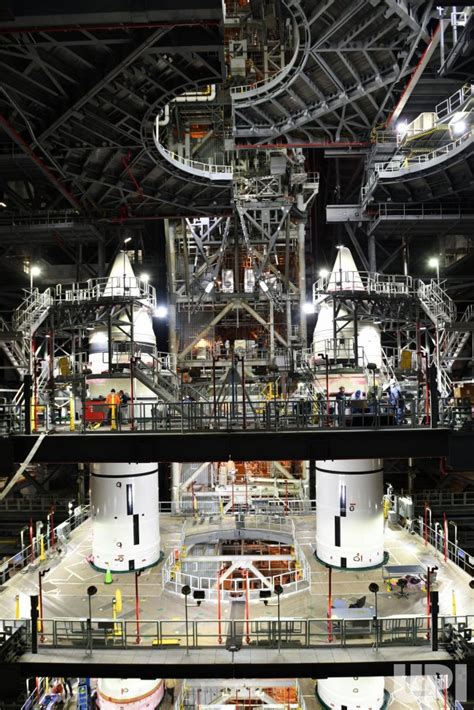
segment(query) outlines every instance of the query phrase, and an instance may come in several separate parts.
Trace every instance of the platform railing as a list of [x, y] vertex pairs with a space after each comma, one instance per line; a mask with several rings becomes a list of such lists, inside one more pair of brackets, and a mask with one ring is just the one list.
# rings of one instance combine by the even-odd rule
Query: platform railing
[[376, 162], [374, 168], [379, 177], [381, 173], [389, 173], [400, 172], [414, 165], [421, 166], [443, 156], [447, 156], [473, 137], [474, 133], [474, 129], [470, 129], [454, 140], [447, 144], [425, 153], [417, 154], [411, 156], [407, 155], [397, 155], [386, 163]]
[[[419, 428], [432, 426], [430, 412], [425, 410], [425, 398], [413, 399], [406, 398], [403, 407], [397, 408], [386, 400], [347, 400], [342, 408], [332, 395], [327, 402], [321, 393], [316, 399], [263, 399], [248, 401], [221, 402], [185, 400], [170, 402], [135, 401], [128, 405], [127, 419], [122, 419], [122, 412], [117, 413], [114, 421], [90, 422], [82, 415], [76, 419], [74, 431], [81, 435], [109, 432], [120, 433], [149, 432], [173, 432], [245, 431], [249, 430], [270, 431], [297, 431], [325, 429], [379, 429], [393, 426]], [[472, 420], [471, 406], [457, 406], [449, 397], [441, 397], [439, 401], [438, 426], [459, 429]], [[0, 405], [0, 429], [6, 433], [25, 433], [24, 406], [12, 403]], [[68, 412], [64, 407], [62, 415], [55, 413], [56, 421], [52, 421], [45, 406], [44, 410], [39, 408], [36, 433], [54, 430], [58, 436], [62, 433], [71, 434]]]
[[436, 105], [435, 110], [438, 121], [442, 121], [460, 109], [471, 97], [474, 97], [474, 85], [471, 83], [467, 83], [446, 99]]
[[48, 527], [43, 527], [41, 535], [33, 537], [33, 543], [23, 547], [13, 556], [5, 560], [0, 563], [0, 584], [4, 584], [9, 579], [21, 570], [31, 565], [33, 569], [40, 564], [42, 555], [47, 559], [54, 555], [58, 556], [61, 550], [61, 546], [65, 544], [71, 532], [87, 519], [90, 513], [90, 505], [76, 507], [71, 515], [57, 526], [52, 529], [48, 529]]
[[449, 538], [449, 532], [445, 543], [444, 531], [441, 523], [435, 524], [435, 528], [428, 525], [425, 528], [423, 517], [418, 517], [415, 522], [414, 526], [414, 530], [419, 536], [425, 540], [427, 544], [434, 548], [436, 558], [443, 559], [446, 551], [446, 558], [459, 567], [472, 577], [474, 577], [474, 558], [452, 541]]
[[[72, 648], [80, 652], [86, 649], [101, 649], [137, 651], [154, 647], [158, 653], [161, 649], [169, 653], [175, 649], [182, 650], [188, 641], [189, 649], [210, 648], [232, 651], [227, 644], [228, 638], [233, 640], [234, 648], [249, 647], [276, 648], [280, 639], [282, 648], [371, 648], [377, 640], [379, 647], [406, 647], [430, 646], [433, 630], [427, 615], [403, 615], [356, 620], [317, 618], [281, 617], [279, 624], [277, 617], [261, 617], [257, 607], [252, 605], [248, 626], [244, 620], [194, 620], [176, 619], [169, 620], [151, 619], [140, 619], [138, 629], [136, 621], [93, 616], [89, 633], [87, 618], [44, 618], [39, 620], [42, 630], [39, 642], [39, 652], [52, 648]], [[444, 616], [438, 618], [438, 636], [440, 650], [444, 648], [443, 632], [447, 624], [465, 624], [467, 628], [473, 628], [474, 615]], [[26, 626], [27, 638], [31, 643], [31, 620], [0, 620], [0, 631], [6, 626]]]
[[159, 117], [157, 114], [153, 136], [155, 145], [159, 153], [169, 162], [177, 167], [194, 176], [223, 181], [232, 180], [234, 173], [234, 166], [201, 162], [190, 158], [187, 158], [166, 148], [160, 141]]

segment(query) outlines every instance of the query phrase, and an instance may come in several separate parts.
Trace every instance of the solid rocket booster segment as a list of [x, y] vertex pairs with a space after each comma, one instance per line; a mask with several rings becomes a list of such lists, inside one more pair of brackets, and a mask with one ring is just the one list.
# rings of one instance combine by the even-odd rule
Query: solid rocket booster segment
[[158, 470], [155, 464], [103, 463], [94, 465], [94, 471], [91, 476], [91, 492], [93, 531], [92, 552], [93, 563], [98, 569], [122, 572], [143, 569], [158, 562], [160, 555], [160, 540], [158, 498]]
[[126, 678], [128, 679], [110, 678], [98, 678], [98, 696], [101, 710], [153, 710], [159, 706], [164, 694], [164, 684], [162, 680], [149, 680]]
[[316, 493], [317, 507], [316, 530], [316, 547], [318, 559], [330, 566], [344, 568], [370, 567], [382, 564], [384, 559], [383, 544], [383, 476], [382, 461], [378, 459], [365, 459], [361, 460], [316, 461]]
[[344, 678], [331, 678], [318, 681], [317, 688], [317, 694], [324, 706], [336, 710], [355, 710], [359, 708], [364, 708], [364, 710], [380, 710], [384, 707], [385, 695], [383, 677], [364, 677]]
[[[360, 460], [316, 460], [316, 491], [317, 507], [316, 530], [316, 554], [321, 561], [333, 567], [352, 569], [378, 566], [384, 562], [383, 541], [383, 468], [381, 459], [366, 459]], [[357, 343], [355, 337], [354, 322], [348, 309], [335, 298], [336, 294], [362, 294], [365, 288], [350, 251], [345, 247], [339, 247], [337, 258], [326, 285], [326, 293], [319, 305], [319, 314], [313, 337], [313, 354], [324, 353], [344, 371], [330, 373], [329, 380], [330, 395], [334, 395], [342, 384], [348, 389], [354, 391], [361, 388], [361, 374], [343, 368], [345, 363], [354, 360], [356, 347], [359, 357], [359, 367], [371, 362], [380, 367], [382, 358], [379, 327], [370, 323], [357, 323]]]

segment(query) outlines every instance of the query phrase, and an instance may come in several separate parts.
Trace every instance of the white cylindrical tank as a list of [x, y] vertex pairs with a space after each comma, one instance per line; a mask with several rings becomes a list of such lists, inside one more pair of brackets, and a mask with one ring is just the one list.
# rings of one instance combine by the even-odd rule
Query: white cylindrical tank
[[164, 684], [163, 680], [154, 680], [107, 678], [98, 678], [98, 697], [101, 710], [154, 710], [160, 703], [164, 694]]
[[384, 704], [384, 677], [355, 677], [353, 678], [331, 678], [318, 681], [317, 688], [317, 694], [320, 700], [329, 708], [337, 710], [380, 710]]
[[316, 554], [321, 561], [333, 567], [347, 569], [374, 567], [382, 564], [384, 559], [383, 480], [382, 460], [378, 459], [361, 459], [359, 460], [324, 460], [316, 461], [316, 499], [317, 505], [316, 528]]
[[143, 569], [158, 562], [160, 555], [160, 540], [158, 498], [158, 467], [151, 463], [103, 463], [94, 465], [94, 470], [91, 476], [91, 501], [93, 526], [92, 561], [97, 568], [104, 570], [108, 568], [112, 571], [123, 572]]

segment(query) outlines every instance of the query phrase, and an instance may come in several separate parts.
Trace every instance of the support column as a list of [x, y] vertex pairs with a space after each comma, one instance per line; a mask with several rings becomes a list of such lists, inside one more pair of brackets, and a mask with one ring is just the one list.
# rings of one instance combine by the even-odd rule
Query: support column
[[100, 278], [105, 276], [105, 245], [102, 240], [98, 240], [97, 244], [98, 256], [98, 275]]
[[375, 238], [374, 234], [368, 234], [368, 247], [369, 269], [371, 272], [375, 272], [377, 267], [376, 266], [376, 251]]
[[169, 220], [165, 226], [167, 253], [168, 287], [169, 315], [169, 351], [172, 356], [171, 360], [172, 367], [176, 367], [178, 347], [178, 343], [176, 325], [177, 325], [176, 308], [176, 257], [175, 248], [176, 222]]
[[179, 493], [181, 480], [181, 464], [176, 462], [171, 463], [172, 485], [172, 494], [171, 498], [173, 503], [178, 507], [180, 503]]
[[306, 275], [305, 252], [305, 232], [306, 226], [304, 222], [300, 222], [298, 225], [298, 260], [299, 278], [300, 322], [300, 336], [304, 349], [307, 345], [307, 319], [304, 307], [306, 300]]

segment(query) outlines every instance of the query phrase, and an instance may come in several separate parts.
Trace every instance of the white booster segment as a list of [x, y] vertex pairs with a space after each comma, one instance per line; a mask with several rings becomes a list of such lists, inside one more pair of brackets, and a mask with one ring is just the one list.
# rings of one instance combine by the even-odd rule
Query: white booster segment
[[332, 678], [319, 680], [317, 686], [317, 694], [320, 700], [329, 708], [336, 710], [380, 710], [384, 704], [384, 677], [355, 677], [353, 678]]
[[164, 684], [162, 680], [155, 680], [107, 678], [98, 678], [98, 699], [101, 710], [153, 710], [159, 706], [164, 694]]
[[316, 550], [318, 558], [323, 562], [333, 567], [352, 569], [376, 566], [382, 564], [384, 559], [383, 541], [383, 476], [382, 461], [378, 459], [360, 459], [355, 460], [324, 460], [316, 461], [316, 494], [317, 506], [316, 529]]
[[[316, 554], [321, 561], [335, 568], [352, 569], [380, 566], [384, 561], [383, 540], [384, 523], [383, 518], [383, 465], [380, 459], [367, 458], [359, 460], [316, 460], [316, 491], [317, 507], [316, 530]], [[331, 299], [330, 295], [339, 291], [360, 293], [365, 287], [349, 249], [340, 246], [333, 269], [328, 279], [326, 288], [329, 298], [322, 301], [313, 339], [313, 354], [327, 354], [330, 361], [339, 364], [345, 360], [354, 363], [355, 345], [354, 338], [357, 330], [358, 364], [360, 368], [370, 362], [380, 367], [382, 359], [379, 327], [371, 323], [358, 321], [355, 328], [348, 309]], [[330, 376], [331, 388], [330, 395], [334, 395], [338, 388], [336, 375], [333, 371]], [[340, 384], [351, 385], [351, 370], [341, 375]], [[354, 391], [360, 388], [360, 374], [353, 371]], [[331, 401], [336, 415], [340, 413], [336, 408], [340, 405]], [[336, 315], [336, 335], [334, 341], [334, 320]], [[352, 392], [347, 391], [348, 398]]]
[[92, 549], [92, 562], [98, 569], [122, 572], [144, 569], [158, 562], [160, 555], [160, 540], [158, 498], [158, 469], [155, 463], [102, 463], [94, 465], [94, 470], [91, 476], [91, 497], [93, 532]]

